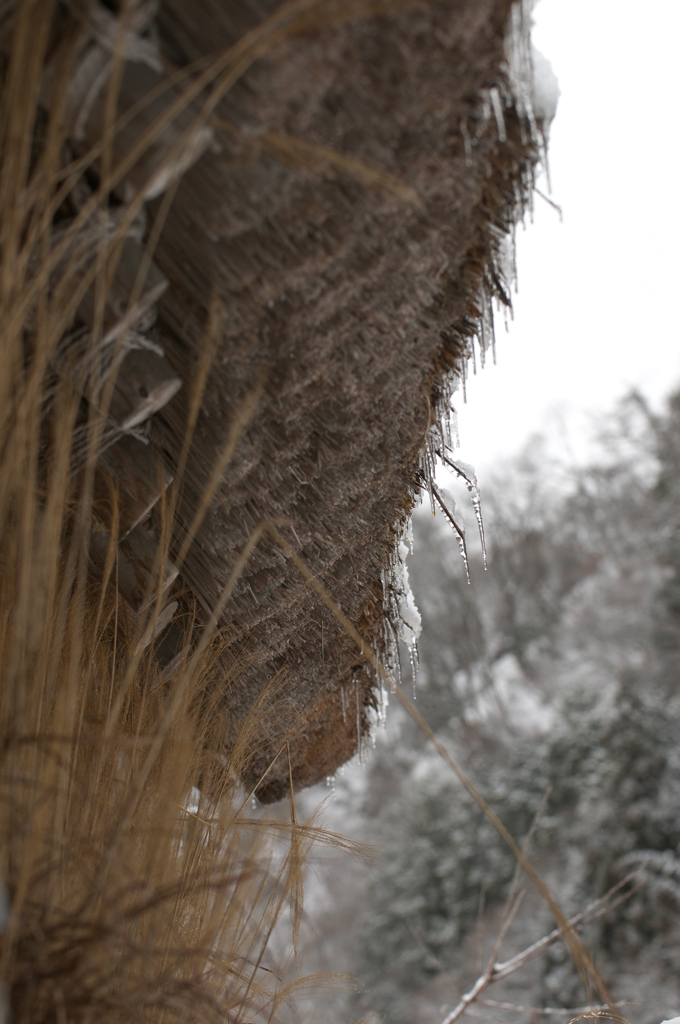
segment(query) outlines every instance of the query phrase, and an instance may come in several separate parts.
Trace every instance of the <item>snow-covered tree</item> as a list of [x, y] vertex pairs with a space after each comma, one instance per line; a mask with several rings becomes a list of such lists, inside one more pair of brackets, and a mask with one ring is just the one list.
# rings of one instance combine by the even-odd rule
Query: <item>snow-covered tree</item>
[[[493, 494], [489, 573], [472, 559], [473, 586], [468, 587], [456, 551], [441, 528], [418, 522], [411, 578], [423, 621], [418, 701], [427, 718], [464, 761], [481, 790], [519, 843], [536, 822], [530, 854], [568, 913], [577, 911], [637, 866], [646, 882], [639, 892], [589, 928], [585, 936], [615, 994], [639, 1000], [680, 997], [678, 973], [670, 964], [680, 935], [680, 707], [676, 686], [680, 661], [680, 394], [663, 416], [653, 415], [639, 396], [632, 396], [604, 426], [592, 465], [580, 469], [558, 495], [541, 500], [540, 473], [525, 459], [514, 485], [511, 478]], [[515, 861], [474, 803], [428, 752], [410, 724], [399, 722], [398, 742], [380, 746], [370, 766], [366, 802], [372, 825], [367, 835], [382, 841], [383, 855], [353, 939], [356, 972], [366, 991], [355, 998], [360, 1009], [381, 1012], [389, 1024], [423, 1017], [428, 992], [440, 992], [443, 978], [455, 978], [480, 920], [492, 916], [509, 891]], [[564, 948], [553, 946], [530, 984], [535, 1005], [577, 1006], [585, 1000], [581, 986]], [[549, 915], [533, 906], [515, 923], [522, 934], [537, 936], [552, 927]], [[628, 969], [632, 961], [644, 965], [643, 976]]]

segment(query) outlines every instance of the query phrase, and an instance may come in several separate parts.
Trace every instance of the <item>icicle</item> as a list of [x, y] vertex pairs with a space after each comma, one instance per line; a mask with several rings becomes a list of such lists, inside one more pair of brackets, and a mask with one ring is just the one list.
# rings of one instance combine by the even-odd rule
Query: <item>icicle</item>
[[481, 363], [483, 369], [485, 365], [485, 358], [488, 345], [488, 341], [486, 335], [486, 295], [483, 283], [480, 290], [480, 296], [482, 304], [482, 313], [479, 320], [479, 329], [480, 343]]
[[425, 482], [430, 499], [431, 515], [435, 516], [435, 506], [434, 502], [432, 477], [428, 453], [427, 446], [421, 457], [421, 469], [425, 478]]
[[379, 721], [383, 729], [386, 730], [387, 718], [387, 708], [389, 705], [389, 700], [388, 693], [385, 689], [381, 679], [380, 686], [379, 713]]
[[495, 85], [490, 90], [490, 98], [497, 125], [499, 142], [505, 142], [507, 138], [506, 128], [499, 90]]
[[413, 521], [410, 515], [407, 522], [406, 533], [406, 537], [410, 552], [412, 556], [414, 553], [414, 546], [413, 525]]
[[346, 704], [345, 689], [344, 684], [341, 687], [342, 714], [343, 719], [343, 723], [347, 724], [346, 723]]
[[[393, 658], [393, 673], [396, 677], [398, 684], [401, 685], [403, 681], [402, 676], [401, 660], [398, 641], [398, 633], [396, 624], [393, 622], [389, 622], [392, 628], [391, 647]], [[398, 618], [398, 608], [396, 614]]]
[[257, 798], [253, 795], [252, 794], [250, 803], [251, 809], [252, 811], [256, 811], [258, 806]]
[[413, 692], [413, 699], [415, 700], [417, 696], [416, 689], [416, 685], [418, 666], [418, 653], [417, 642], [415, 638], [409, 646], [409, 654], [412, 674]]
[[510, 235], [511, 241], [512, 273], [512, 285], [516, 294], [518, 294], [518, 281], [517, 258], [516, 233], [516, 224], [513, 224], [512, 230]]
[[446, 401], [444, 405], [444, 409], [442, 417], [443, 430], [444, 434], [444, 440], [446, 447], [451, 451], [453, 447], [452, 440], [451, 415], [451, 408]]
[[363, 764], [362, 740], [361, 731], [361, 714], [358, 682], [356, 685], [356, 697], [357, 719], [357, 748], [360, 764]]
[[460, 448], [460, 438], [458, 424], [458, 418], [456, 409], [453, 407], [451, 407], [451, 422], [455, 439], [455, 448]]
[[[552, 184], [548, 150], [545, 133], [541, 130], [540, 135], [542, 140], [541, 151], [541, 160], [546, 177], [548, 195], [552, 195]], [[558, 207], [560, 218], [560, 222], [562, 222], [562, 210]]]
[[[487, 558], [483, 520], [481, 508], [481, 499], [475, 470], [473, 466], [460, 460], [449, 459], [442, 451], [441, 458], [445, 465], [454, 470], [459, 478], [464, 481], [470, 495], [478, 527], [483, 558], [484, 569], [487, 570]], [[455, 529], [464, 535], [464, 526], [460, 527], [460, 524], [454, 524]], [[455, 520], [455, 502], [451, 497], [452, 507], [452, 516]]]
[[[465, 566], [466, 576], [468, 584], [471, 584], [468, 559], [465, 541], [465, 525], [464, 518], [460, 512], [456, 509], [456, 502], [452, 495], [434, 488], [434, 495], [444, 514], [456, 533], [460, 552]], [[448, 464], [451, 460], [445, 460]]]
[[[484, 306], [484, 319], [486, 343], [486, 347], [491, 349], [494, 362], [495, 364], [495, 333], [492, 294], [483, 286], [482, 294]], [[499, 281], [502, 280], [503, 275], [500, 267], [496, 266], [494, 271]]]
[[[481, 126], [483, 127], [490, 119], [492, 111], [491, 103], [488, 94], [484, 93], [483, 96], [481, 110]], [[479, 136], [480, 129], [478, 126], [477, 132]]]
[[487, 557], [485, 543], [484, 529], [481, 508], [481, 502], [479, 492], [477, 491], [472, 494], [472, 502], [478, 527], [483, 558], [484, 571], [487, 571]]
[[433, 487], [436, 479], [437, 465], [440, 438], [435, 439], [434, 428], [429, 434], [426, 440], [426, 447], [428, 455], [430, 470], [430, 478]]
[[401, 670], [398, 647], [397, 633], [394, 621], [393, 609], [390, 605], [386, 610], [384, 622], [385, 649], [386, 651], [386, 666], [390, 674], [393, 688], [396, 689], [396, 680], [401, 683], [400, 669]]
[[469, 586], [471, 582], [469, 569], [469, 565], [465, 542], [459, 533], [457, 537], [459, 549], [464, 564], [467, 582]]

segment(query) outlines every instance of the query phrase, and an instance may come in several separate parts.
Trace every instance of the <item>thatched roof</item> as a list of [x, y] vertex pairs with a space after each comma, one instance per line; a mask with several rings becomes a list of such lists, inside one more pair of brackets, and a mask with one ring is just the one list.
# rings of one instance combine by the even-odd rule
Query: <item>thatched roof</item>
[[[272, 0], [162, 0], [155, 19], [150, 4], [132, 4], [140, 19], [122, 79], [119, 112], [129, 109], [157, 83], [191, 64], [197, 81], [210, 55], [222, 54], [219, 71], [192, 100], [198, 121], [186, 109], [167, 124], [176, 144], [174, 174], [158, 176], [152, 152], [129, 166], [116, 187], [123, 201], [143, 190], [148, 217], [139, 237], [155, 242], [154, 265], [169, 284], [159, 300], [154, 339], [182, 388], [151, 420], [151, 445], [172, 473], [178, 467], [191, 410], [192, 387], [207, 344], [215, 346], [183, 479], [173, 550], [180, 549], [230, 437], [238, 440], [172, 587], [189, 589], [204, 614], [213, 612], [245, 545], [262, 522], [274, 522], [315, 577], [379, 655], [386, 650], [384, 574], [423, 480], [422, 456], [493, 297], [504, 292], [497, 261], [500, 241], [519, 214], [530, 188], [539, 143], [525, 100], [509, 80], [506, 41], [516, 9], [511, 0], [450, 0], [428, 4], [300, 1], [283, 7]], [[358, 647], [269, 533], [255, 545], [220, 616], [229, 646], [209, 686], [217, 749], [228, 748], [238, 726], [270, 685], [276, 694], [258, 710], [260, 744], [248, 781], [264, 799], [276, 799], [288, 785], [288, 758], [276, 756], [288, 742], [294, 782], [305, 786], [327, 776], [355, 752], [376, 699], [376, 681]], [[75, 90], [73, 152], [87, 152], [101, 133], [107, 90], [83, 103]], [[162, 121], [169, 101], [165, 93], [137, 116], [147, 125]], [[134, 144], [135, 118], [130, 118], [120, 152]], [[216, 80], [223, 95], [204, 106]]]

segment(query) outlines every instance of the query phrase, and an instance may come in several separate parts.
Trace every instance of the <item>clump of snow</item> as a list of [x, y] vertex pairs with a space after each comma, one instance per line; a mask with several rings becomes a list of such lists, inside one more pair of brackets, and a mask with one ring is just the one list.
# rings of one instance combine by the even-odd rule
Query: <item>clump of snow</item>
[[420, 636], [422, 631], [422, 620], [410, 587], [406, 560], [409, 553], [409, 546], [402, 540], [398, 547], [399, 558], [395, 568], [395, 577], [398, 581], [398, 588], [397, 592], [400, 622], [399, 635], [400, 639], [410, 648]]
[[448, 463], [466, 483], [469, 489], [478, 488], [476, 473], [474, 466], [459, 459], [453, 460]]
[[543, 123], [543, 131], [555, 117], [560, 91], [558, 81], [550, 62], [532, 43], [531, 51], [533, 72], [532, 77], [533, 109], [536, 119]]
[[438, 487], [439, 492], [444, 501], [446, 508], [455, 524], [462, 534], [465, 535], [466, 523], [465, 516], [463, 510], [457, 507], [456, 499], [450, 491], [443, 487]]

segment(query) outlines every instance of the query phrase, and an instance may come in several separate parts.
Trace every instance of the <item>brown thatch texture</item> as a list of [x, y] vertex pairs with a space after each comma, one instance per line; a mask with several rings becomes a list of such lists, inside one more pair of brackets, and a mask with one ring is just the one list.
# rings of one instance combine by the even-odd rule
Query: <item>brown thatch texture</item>
[[[302, 563], [373, 649], [386, 654], [384, 575], [424, 477], [421, 460], [495, 293], [505, 298], [496, 260], [500, 241], [519, 214], [530, 190], [537, 153], [537, 128], [510, 84], [504, 44], [518, 9], [512, 0], [288, 0], [171, 0], [89, 4], [71, 0], [56, 6], [40, 100], [44, 111], [59, 110], [59, 84], [68, 83], [62, 112], [71, 163], [51, 242], [65, 270], [61, 284], [66, 354], [84, 344], [107, 380], [113, 351], [125, 357], [109, 407], [107, 444], [151, 414], [151, 449], [162, 456], [163, 474], [139, 440], [127, 438], [100, 461], [104, 520], [111, 472], [128, 507], [120, 520], [131, 561], [127, 591], [119, 572], [120, 591], [137, 610], [145, 599], [141, 580], [154, 575], [153, 536], [137, 529], [174, 475], [182, 483], [170, 554], [180, 563], [182, 585], [209, 617], [218, 606], [227, 648], [205, 696], [216, 752], [230, 746], [249, 713], [257, 714], [259, 747], [246, 780], [266, 799], [277, 798], [288, 786], [288, 743], [294, 782], [307, 785], [333, 772], [361, 744], [376, 686], [364, 656], [300, 569]], [[269, 529], [244, 560], [244, 550], [263, 523], [274, 523], [302, 561], [296, 566]], [[90, 241], [120, 250], [102, 290], [102, 255], [90, 256]], [[195, 423], [192, 381], [200, 380], [208, 348], [212, 358]], [[90, 407], [107, 404], [93, 372], [84, 384]], [[145, 454], [129, 480], [120, 459], [135, 447]], [[169, 600], [176, 571], [169, 562], [163, 577]], [[146, 552], [144, 573], [132, 563], [140, 543]], [[103, 563], [108, 549], [108, 533], [102, 534], [98, 561]], [[39, 119], [34, 141], [36, 157], [42, 146]], [[174, 648], [163, 655], [169, 679]], [[0, 41], [11, 37], [0, 22]]]
[[[185, 174], [165, 222], [155, 260], [170, 284], [160, 308], [159, 339], [174, 370], [186, 381], [193, 377], [216, 296], [219, 309], [219, 340], [184, 478], [179, 521], [190, 524], [240, 404], [263, 374], [266, 385], [258, 413], [243, 436], [181, 571], [205, 609], [212, 609], [247, 538], [263, 519], [277, 520], [314, 574], [372, 645], [382, 646], [382, 575], [419, 485], [419, 458], [438, 402], [480, 317], [480, 288], [494, 289], [488, 271], [499, 240], [517, 213], [536, 154], [527, 126], [504, 98], [505, 134], [489, 100], [490, 88], [509, 97], [503, 63], [511, 0], [453, 0], [413, 10], [320, 25], [275, 47], [251, 67], [216, 109], [217, 144]], [[373, 697], [373, 682], [356, 647], [272, 540], [263, 539], [252, 556], [222, 617], [237, 670], [214, 680], [224, 717], [223, 742], [272, 679], [282, 680], [271, 713], [261, 721], [261, 754], [253, 761], [253, 784], [289, 740], [295, 782], [309, 785], [353, 755]], [[165, 0], [159, 14], [162, 54], [173, 65], [182, 65], [234, 43], [264, 15], [262, 3]], [[190, 396], [187, 388], [154, 419], [152, 439], [173, 465], [179, 459]], [[417, 194], [419, 203], [363, 180], [322, 153], [289, 143], [297, 139], [383, 170]], [[267, 800], [286, 789], [287, 765], [283, 757], [269, 771], [260, 793]]]

